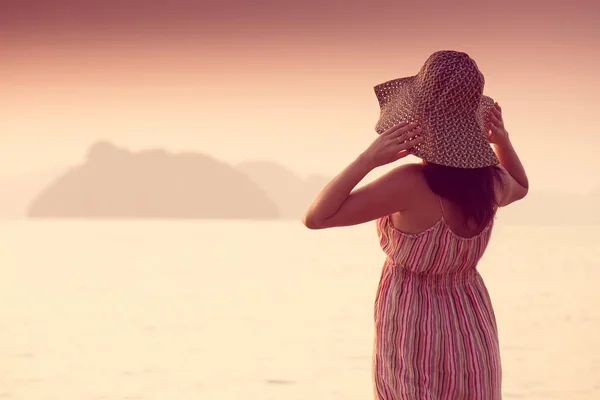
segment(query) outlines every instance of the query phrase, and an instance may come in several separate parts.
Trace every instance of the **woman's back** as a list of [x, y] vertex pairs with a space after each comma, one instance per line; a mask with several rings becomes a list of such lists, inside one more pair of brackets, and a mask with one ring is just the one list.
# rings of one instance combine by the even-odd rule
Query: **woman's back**
[[376, 398], [383, 399], [500, 399], [501, 367], [496, 322], [490, 298], [483, 281], [477, 270], [477, 265], [486, 249], [493, 228], [493, 214], [483, 228], [466, 224], [460, 208], [444, 200], [430, 189], [424, 177], [422, 184], [414, 185], [415, 195], [423, 200], [413, 207], [377, 220], [377, 229], [381, 246], [387, 257], [384, 265], [375, 300], [375, 342], [373, 364]]
[[[440, 222], [444, 224], [450, 232], [461, 238], [469, 239], [476, 236], [489, 227], [495, 214], [496, 202], [488, 202], [489, 212], [489, 218], [478, 223], [468, 218], [457, 204], [444, 198], [443, 193], [435, 193], [427, 181], [425, 170], [428, 166], [415, 164], [419, 171], [420, 179], [416, 179], [412, 188], [414, 198], [418, 199], [411, 207], [390, 215], [391, 225], [397, 230], [404, 233], [411, 234], [423, 232]], [[475, 182], [476, 187], [483, 182]], [[496, 186], [502, 186], [499, 181]], [[491, 175], [489, 179], [494, 179]]]
[[377, 222], [377, 230], [382, 248], [387, 257], [388, 263], [406, 270], [423, 274], [463, 274], [474, 273], [478, 262], [484, 254], [492, 232], [493, 218], [489, 221], [485, 227], [475, 232], [471, 231], [468, 236], [457, 232], [448, 224], [441, 200], [439, 202], [440, 214], [439, 219], [427, 228], [418, 232], [408, 232], [397, 227], [394, 221], [394, 217], [402, 219], [401, 216], [391, 215], [380, 218]]

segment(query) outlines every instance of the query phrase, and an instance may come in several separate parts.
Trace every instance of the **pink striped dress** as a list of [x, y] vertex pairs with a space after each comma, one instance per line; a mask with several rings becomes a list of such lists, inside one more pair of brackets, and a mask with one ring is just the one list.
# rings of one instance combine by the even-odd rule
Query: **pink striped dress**
[[417, 234], [405, 234], [394, 227], [389, 216], [377, 219], [377, 229], [381, 246], [387, 257], [384, 265], [375, 300], [375, 336], [373, 358], [373, 370], [375, 398], [381, 400], [501, 400], [501, 368], [496, 320], [488, 292], [476, 267], [486, 248], [491, 234], [493, 221], [476, 237], [464, 238], [454, 234], [446, 223], [442, 212], [442, 218], [432, 228]]

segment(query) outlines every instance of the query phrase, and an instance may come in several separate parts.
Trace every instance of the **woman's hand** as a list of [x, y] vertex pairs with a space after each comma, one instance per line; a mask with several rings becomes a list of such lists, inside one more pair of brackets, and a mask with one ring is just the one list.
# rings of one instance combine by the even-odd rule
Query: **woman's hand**
[[409, 154], [409, 150], [422, 141], [421, 130], [417, 123], [412, 123], [402, 122], [389, 129], [377, 137], [365, 151], [361, 154], [361, 158], [365, 160], [372, 168], [375, 168], [393, 162], [402, 158]]
[[493, 144], [500, 145], [507, 143], [509, 140], [509, 135], [504, 126], [501, 109], [500, 105], [496, 102], [494, 108], [490, 111], [489, 115], [488, 138], [489, 142]]
[[410, 185], [410, 179], [402, 180], [396, 185], [389, 185], [390, 180], [397, 181], [400, 177], [396, 172], [384, 179], [380, 178], [377, 182], [368, 184], [353, 192], [358, 183], [374, 168], [397, 160], [409, 154], [409, 150], [422, 141], [421, 130], [416, 123], [401, 123], [384, 132], [373, 141], [371, 145], [334, 178], [322, 189], [308, 209], [303, 218], [303, 223], [311, 229], [322, 229], [327, 227], [352, 225], [372, 220], [378, 217], [398, 210], [399, 201], [398, 190], [402, 191], [403, 185]]

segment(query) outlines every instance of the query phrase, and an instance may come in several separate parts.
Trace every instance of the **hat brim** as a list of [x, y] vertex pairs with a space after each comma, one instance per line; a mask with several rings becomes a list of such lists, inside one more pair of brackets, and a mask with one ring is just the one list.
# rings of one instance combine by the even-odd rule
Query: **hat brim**
[[486, 119], [489, 112], [494, 106], [494, 100], [490, 97], [482, 95], [477, 108], [472, 112], [462, 115], [457, 115], [446, 112], [423, 112], [419, 106], [419, 82], [417, 76], [410, 76], [385, 82], [373, 87], [380, 106], [380, 116], [375, 128], [376, 132], [380, 134], [402, 122], [418, 122], [423, 130], [423, 141], [411, 149], [410, 153], [429, 162], [449, 166], [463, 168], [478, 168], [496, 165], [500, 162], [491, 147], [487, 137]]

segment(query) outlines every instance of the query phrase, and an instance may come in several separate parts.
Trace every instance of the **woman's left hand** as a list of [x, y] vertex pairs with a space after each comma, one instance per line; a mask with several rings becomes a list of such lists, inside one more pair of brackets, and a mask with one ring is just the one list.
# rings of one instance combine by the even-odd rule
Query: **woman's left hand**
[[411, 123], [403, 122], [396, 125], [379, 135], [361, 155], [370, 165], [374, 168], [396, 161], [408, 155], [410, 149], [421, 142], [422, 138], [420, 135], [422, 131], [417, 123]]

